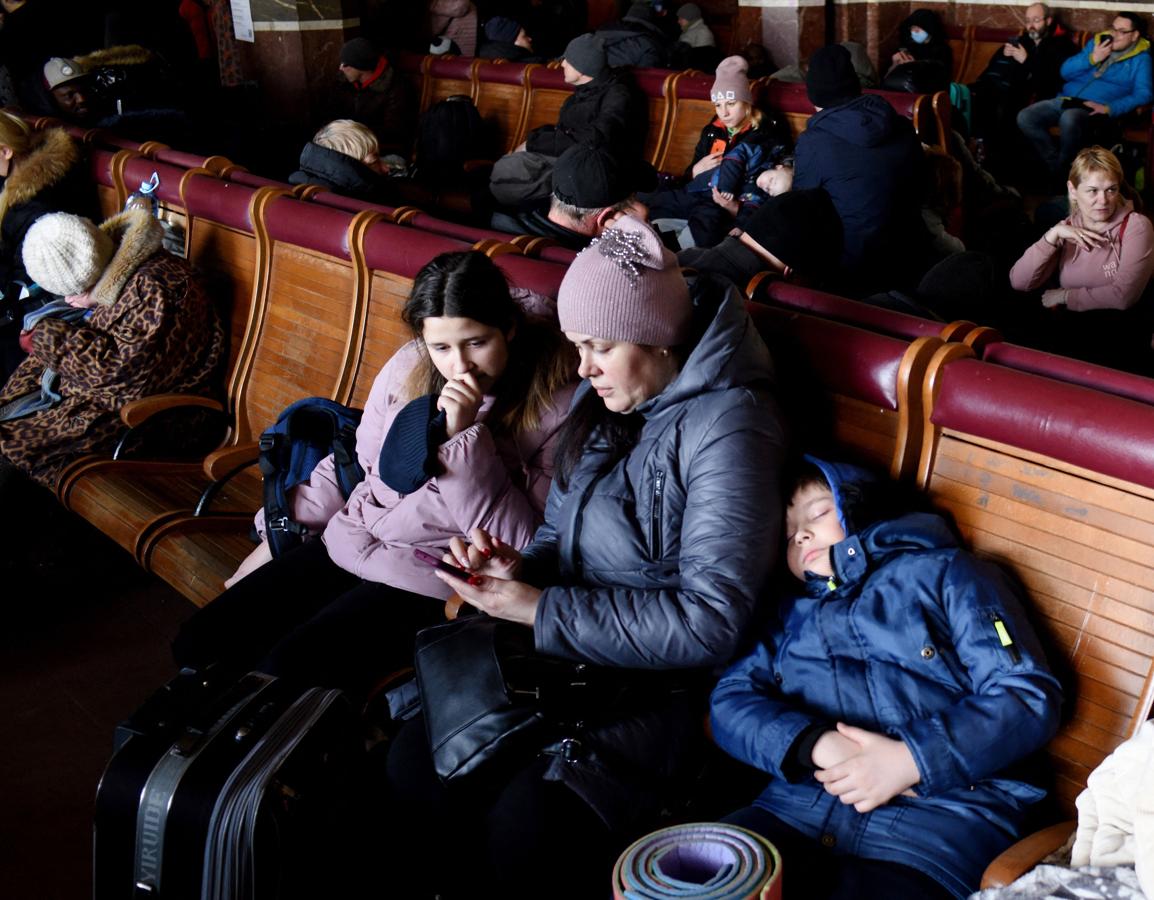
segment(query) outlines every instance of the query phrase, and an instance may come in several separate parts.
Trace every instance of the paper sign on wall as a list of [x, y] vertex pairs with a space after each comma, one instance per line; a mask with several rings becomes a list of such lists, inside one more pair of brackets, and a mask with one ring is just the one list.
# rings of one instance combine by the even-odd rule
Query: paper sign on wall
[[234, 33], [237, 40], [251, 42], [255, 41], [254, 31], [251, 8], [251, 0], [231, 0], [231, 9], [234, 27]]

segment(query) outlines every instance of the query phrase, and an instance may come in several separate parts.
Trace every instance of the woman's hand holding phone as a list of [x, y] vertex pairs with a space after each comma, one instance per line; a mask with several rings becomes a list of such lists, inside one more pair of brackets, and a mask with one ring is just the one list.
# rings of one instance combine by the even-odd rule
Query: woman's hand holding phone
[[446, 556], [445, 561], [458, 565], [474, 573], [504, 580], [515, 580], [519, 575], [522, 564], [522, 556], [517, 550], [479, 526], [471, 531], [469, 543], [458, 537], [451, 538], [450, 551]]
[[437, 408], [446, 412], [447, 435], [451, 437], [474, 424], [483, 399], [483, 393], [475, 376], [470, 373], [465, 373], [447, 381], [441, 392]]

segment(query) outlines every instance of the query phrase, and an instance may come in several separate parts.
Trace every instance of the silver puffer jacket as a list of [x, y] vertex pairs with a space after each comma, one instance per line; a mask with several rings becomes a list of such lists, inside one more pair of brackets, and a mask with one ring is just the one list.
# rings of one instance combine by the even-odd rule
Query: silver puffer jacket
[[[771, 395], [773, 372], [769, 354], [735, 289], [702, 276], [692, 284], [699, 336], [679, 375], [664, 391], [638, 408], [645, 421], [635, 448], [604, 473], [605, 450], [593, 436], [564, 491], [555, 480], [547, 505], [545, 522], [526, 551], [526, 571], [543, 590], [535, 625], [537, 649], [545, 653], [605, 666], [650, 670], [707, 670], [725, 663], [734, 653], [777, 554], [782, 512], [777, 478], [785, 444], [778, 412]], [[701, 694], [650, 688], [634, 694], [624, 710], [606, 715], [583, 741], [578, 759], [554, 764], [548, 777], [563, 781], [583, 796], [611, 825], [632, 824], [669, 801], [668, 792], [703, 741]]]

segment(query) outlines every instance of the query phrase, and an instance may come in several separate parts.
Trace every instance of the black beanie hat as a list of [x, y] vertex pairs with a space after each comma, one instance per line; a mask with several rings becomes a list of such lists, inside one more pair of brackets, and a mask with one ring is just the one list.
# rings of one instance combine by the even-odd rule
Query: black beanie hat
[[340, 63], [363, 71], [371, 72], [375, 69], [380, 58], [380, 54], [375, 46], [368, 38], [359, 37], [346, 42], [343, 46], [340, 53]]
[[831, 44], [817, 50], [811, 58], [806, 79], [807, 93], [810, 100], [816, 107], [827, 108], [846, 102], [860, 95], [861, 86], [849, 52], [845, 47], [839, 44]]
[[494, 16], [485, 23], [484, 32], [487, 39], [494, 42], [515, 43], [522, 26], [514, 19], [504, 16]]
[[566, 47], [562, 58], [580, 73], [593, 79], [598, 78], [608, 66], [603, 38], [590, 33], [586, 33], [573, 38]]
[[625, 199], [632, 193], [624, 168], [609, 151], [602, 147], [588, 143], [575, 145], [565, 150], [555, 163], [552, 178], [552, 194], [564, 203], [586, 209], [599, 209], [611, 206]]
[[840, 259], [843, 251], [843, 230], [840, 218], [828, 194], [822, 188], [790, 191], [768, 199], [750, 220], [745, 232], [752, 240], [792, 269], [803, 274], [812, 274], [835, 267]]

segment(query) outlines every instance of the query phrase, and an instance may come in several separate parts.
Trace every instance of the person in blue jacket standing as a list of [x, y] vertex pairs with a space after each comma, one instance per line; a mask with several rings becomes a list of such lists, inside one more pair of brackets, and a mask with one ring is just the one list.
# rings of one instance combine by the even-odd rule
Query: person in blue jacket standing
[[[1053, 175], [1064, 176], [1078, 151], [1095, 142], [1091, 132], [1097, 122], [1104, 118], [1115, 119], [1154, 100], [1150, 44], [1146, 37], [1146, 22], [1134, 12], [1120, 12], [1115, 15], [1110, 29], [1096, 34], [1083, 50], [1066, 59], [1059, 70], [1064, 83], [1057, 97], [1038, 101], [1023, 109], [1017, 116], [1018, 126]], [[1060, 127], [1059, 147], [1055, 148], [1049, 129], [1056, 125]]]
[[797, 476], [786, 518], [787, 564], [803, 588], [781, 603], [762, 643], [725, 673], [711, 695], [711, 721], [714, 738], [727, 753], [772, 775], [770, 782], [753, 804], [726, 819], [765, 835], [781, 850], [790, 883], [811, 898], [900, 897], [904, 899], [965, 897], [976, 890], [985, 865], [1020, 836], [1027, 814], [1046, 792], [1023, 777], [1022, 760], [1045, 744], [1057, 728], [1062, 693], [1011, 585], [1001, 570], [960, 548], [941, 517], [919, 512], [869, 522], [869, 498], [881, 496], [880, 484], [862, 469], [808, 458]]

